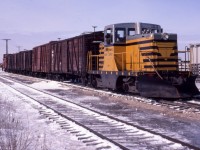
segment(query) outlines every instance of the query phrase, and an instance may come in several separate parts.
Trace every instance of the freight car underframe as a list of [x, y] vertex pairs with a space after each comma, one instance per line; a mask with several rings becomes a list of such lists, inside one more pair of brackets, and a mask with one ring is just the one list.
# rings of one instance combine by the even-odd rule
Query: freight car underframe
[[60, 81], [71, 80], [73, 82], [81, 82], [81, 78], [83, 76], [78, 73], [70, 73], [72, 72], [68, 73], [53, 73], [49, 72], [51, 73], [39, 72], [34, 72], [33, 71], [32, 76], [37, 77], [48, 79], [53, 80]]
[[160, 77], [154, 72], [140, 72], [120, 71], [116, 72], [102, 71], [90, 71], [87, 73], [82, 74], [74, 73], [52, 73], [36, 72], [32, 72], [20, 70], [15, 70], [9, 71], [8, 72], [27, 75], [59, 81], [70, 80], [73, 82], [82, 82], [83, 85], [90, 85], [95, 88], [109, 88], [107, 89], [128, 93], [140, 94], [140, 95], [145, 97], [160, 98], [174, 99], [183, 98], [189, 98], [200, 93], [196, 86], [195, 81], [198, 75], [189, 75], [187, 71], [177, 72], [159, 72]]
[[185, 72], [159, 72], [159, 75], [154, 72], [131, 72], [127, 71], [121, 72], [116, 72], [94, 71], [90, 71], [89, 74], [89, 84], [90, 82], [93, 87], [101, 87], [110, 89], [123, 92], [137, 93], [144, 97], [159, 98], [175, 99], [182, 98], [189, 98], [200, 93], [195, 84], [196, 76], [197, 75], [189, 75], [187, 71]]
[[62, 81], [72, 79], [73, 81], [79, 78], [79, 76], [75, 75], [70, 75], [72, 74], [66, 75], [66, 73], [53, 73], [39, 72], [35, 72], [23, 70], [16, 70], [8, 69], [3, 71], [12, 73], [25, 75], [30, 76], [41, 78], [49, 79], [51, 80]]
[[17, 74], [27, 75], [32, 76], [32, 72], [31, 71], [23, 70], [7, 69], [6, 69], [3, 71]]

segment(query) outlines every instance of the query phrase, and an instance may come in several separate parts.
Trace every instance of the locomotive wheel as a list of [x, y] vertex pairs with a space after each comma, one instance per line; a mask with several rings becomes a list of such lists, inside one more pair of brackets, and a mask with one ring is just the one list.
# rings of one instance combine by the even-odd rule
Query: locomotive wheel
[[129, 91], [129, 87], [128, 84], [123, 84], [123, 88], [125, 92], [128, 92]]

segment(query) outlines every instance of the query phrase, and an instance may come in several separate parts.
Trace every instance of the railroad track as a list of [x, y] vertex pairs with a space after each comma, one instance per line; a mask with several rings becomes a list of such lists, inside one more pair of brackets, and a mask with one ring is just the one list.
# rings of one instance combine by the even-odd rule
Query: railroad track
[[180, 111], [185, 111], [189, 112], [198, 113], [200, 114], [200, 104], [189, 101], [181, 101], [183, 100], [176, 101], [162, 100], [158, 100], [158, 104], [160, 105], [160, 104], [164, 106], [166, 106], [172, 109], [174, 109]]
[[76, 135], [80, 140], [84, 142], [88, 145], [92, 145], [96, 146], [96, 149], [200, 149], [200, 148], [179, 140], [166, 135], [167, 134], [158, 133], [150, 129], [138, 126], [128, 122], [124, 121], [112, 116], [95, 111], [90, 109], [60, 98], [50, 94], [43, 91], [40, 91], [24, 84], [20, 83], [14, 83], [14, 81], [0, 77], [1, 82], [4, 83], [4, 86], [11, 90], [12, 90], [24, 97], [24, 100], [29, 99], [28, 103], [34, 103], [34, 107], [39, 110], [41, 114], [57, 122], [64, 129], [71, 133]]
[[[167, 106], [168, 108], [180, 111], [186, 111], [195, 113], [199, 113], [200, 115], [200, 99], [194, 98], [191, 100], [166, 100], [162, 99], [160, 100], [156, 99], [146, 98], [139, 96], [137, 96], [129, 94], [114, 93], [110, 94], [111, 93], [103, 90], [95, 90], [92, 88], [82, 87], [84, 86], [79, 85], [75, 85], [71, 83], [62, 83], [60, 84], [67, 85], [65, 84], [72, 86], [72, 87], [76, 87], [80, 88], [84, 90], [89, 90], [97, 92], [101, 94], [109, 94], [113, 96], [114, 97], [122, 97], [124, 100], [124, 98], [128, 100], [137, 100], [137, 101], [145, 103], [150, 104], [157, 106]], [[199, 104], [197, 103], [198, 101], [199, 103]], [[195, 102], [196, 100], [196, 104]]]
[[[171, 109], [177, 110], [180, 111], [187, 111], [195, 113], [200, 113], [200, 103], [199, 104], [194, 102], [195, 101], [200, 102], [200, 100], [200, 99], [195, 98], [194, 97], [193, 102], [189, 101], [178, 100], [178, 101], [167, 100], [161, 99], [162, 100], [157, 100], [149, 98], [144, 98], [144, 97], [127, 94], [117, 93], [112, 92], [103, 90], [104, 89], [99, 89], [97, 90], [93, 88], [83, 86], [78, 84], [68, 83], [61, 82], [62, 85], [65, 85], [77, 88], [84, 90], [86, 90], [99, 93], [101, 95], [111, 95], [114, 97], [122, 97], [123, 99], [132, 100], [137, 100], [137, 101], [146, 103], [151, 104], [157, 106], [165, 106]], [[36, 78], [38, 81], [38, 78], [28, 77], [29, 80], [31, 78], [35, 80]], [[17, 76], [22, 76], [23, 78], [28, 76], [19, 75]], [[49, 81], [44, 79], [39, 79], [40, 82], [42, 80]], [[18, 81], [16, 80], [15, 80], [16, 82]]]

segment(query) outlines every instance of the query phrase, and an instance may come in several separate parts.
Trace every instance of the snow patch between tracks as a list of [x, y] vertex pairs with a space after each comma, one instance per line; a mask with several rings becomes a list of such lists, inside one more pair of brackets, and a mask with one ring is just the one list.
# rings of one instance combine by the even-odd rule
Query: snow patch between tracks
[[[38, 82], [31, 84], [31, 86], [37, 89], [56, 89], [54, 88], [59, 89], [63, 89], [59, 83], [55, 81], [41, 81], [39, 82]], [[67, 89], [67, 87], [64, 88]]]

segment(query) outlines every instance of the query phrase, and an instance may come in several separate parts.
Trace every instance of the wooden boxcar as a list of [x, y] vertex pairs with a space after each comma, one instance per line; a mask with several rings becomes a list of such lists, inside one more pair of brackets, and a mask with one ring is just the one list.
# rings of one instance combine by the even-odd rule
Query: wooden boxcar
[[64, 52], [67, 52], [67, 63], [62, 67], [66, 69], [68, 78], [80, 79], [80, 77], [84, 77], [87, 73], [87, 55], [89, 50], [92, 50], [98, 52], [99, 47], [99, 43], [97, 44], [96, 45], [95, 41], [103, 41], [104, 35], [103, 37], [103, 32], [95, 32], [95, 34], [93, 33], [87, 34], [83, 34], [79, 36], [77, 36], [73, 38], [67, 39], [62, 42], [62, 47]]
[[35, 75], [38, 75], [44, 77], [55, 79], [79, 79], [86, 74], [87, 54], [88, 50], [98, 50], [98, 44], [91, 44], [95, 41], [103, 41], [103, 32], [96, 32], [94, 33], [84, 34], [71, 38], [59, 41], [53, 41], [43, 45], [38, 46], [34, 48], [33, 47], [32, 58], [32, 70]]
[[14, 54], [9, 54], [9, 58], [8, 56], [10, 62], [9, 63], [10, 65], [9, 66], [13, 68], [11, 70], [14, 72], [24, 74], [30, 74], [32, 70], [32, 50], [28, 50], [30, 51], [22, 51], [18, 53]]
[[37, 75], [45, 77], [49, 74], [50, 74], [51, 70], [51, 61], [52, 49], [52, 45], [57, 42], [51, 41], [53, 42], [50, 42], [46, 44], [38, 46], [33, 48], [32, 55], [32, 71], [34, 75]]

